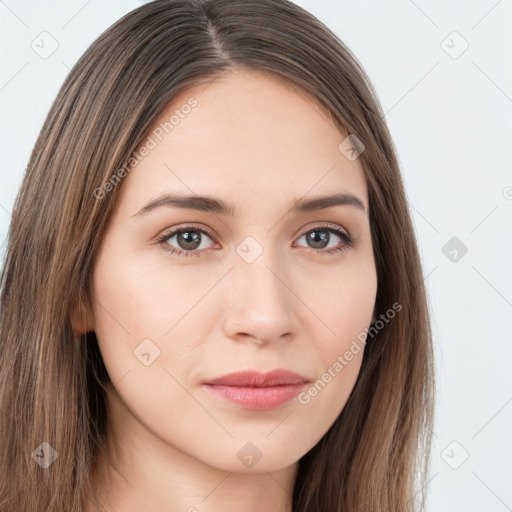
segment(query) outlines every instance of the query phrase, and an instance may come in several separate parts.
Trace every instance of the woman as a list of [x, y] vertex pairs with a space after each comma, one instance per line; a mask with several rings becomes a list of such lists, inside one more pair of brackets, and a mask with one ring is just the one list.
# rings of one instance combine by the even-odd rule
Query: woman
[[417, 246], [394, 148], [373, 88], [356, 59], [328, 28], [302, 9], [285, 0], [156, 0], [129, 13], [100, 36], [73, 68], [57, 96], [35, 146], [14, 208], [2, 278], [0, 311], [1, 373], [1, 511], [187, 510], [192, 511], [232, 510], [289, 512], [421, 510], [424, 505], [423, 487], [428, 468], [433, 402], [432, 346], [428, 307]]

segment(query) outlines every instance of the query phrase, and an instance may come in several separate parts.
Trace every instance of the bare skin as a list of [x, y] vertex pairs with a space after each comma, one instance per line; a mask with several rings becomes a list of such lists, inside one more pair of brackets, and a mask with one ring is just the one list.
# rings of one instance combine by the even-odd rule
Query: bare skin
[[[342, 411], [360, 371], [362, 349], [306, 404], [296, 398], [274, 409], [254, 411], [214, 395], [202, 385], [205, 380], [233, 372], [252, 369], [263, 372], [284, 367], [317, 382], [373, 320], [377, 280], [370, 233], [367, 187], [359, 159], [351, 161], [337, 148], [346, 136], [311, 98], [257, 72], [234, 73], [191, 88], [173, 101], [157, 124], [164, 122], [192, 96], [198, 104], [156, 144], [123, 180], [121, 192], [94, 267], [92, 308], [87, 312], [86, 328], [95, 331], [112, 384], [108, 397], [109, 439], [114, 468], [102, 461], [95, 473], [96, 491], [107, 512], [163, 511], [204, 512], [290, 512], [299, 459], [321, 439]], [[214, 197], [233, 204], [237, 215], [162, 206], [137, 214], [146, 204], [165, 193]], [[349, 204], [302, 212], [291, 211], [292, 202], [337, 193], [354, 194], [364, 206], [364, 210]], [[188, 228], [189, 238], [174, 233], [159, 243], [156, 238], [174, 228]], [[242, 458], [244, 448], [259, 460], [250, 467]], [[349, 246], [332, 228], [351, 236], [355, 242]], [[197, 248], [190, 249], [190, 240], [197, 240]], [[164, 248], [183, 252], [180, 256]]]

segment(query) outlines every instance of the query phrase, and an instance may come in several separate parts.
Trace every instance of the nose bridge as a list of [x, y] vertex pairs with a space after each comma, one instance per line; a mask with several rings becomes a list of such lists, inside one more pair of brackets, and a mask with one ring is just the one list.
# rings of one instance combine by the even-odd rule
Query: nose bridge
[[237, 280], [242, 289], [244, 302], [249, 302], [254, 306], [262, 308], [262, 312], [266, 306], [268, 309], [283, 308], [289, 299], [286, 287], [283, 283], [286, 279], [283, 269], [284, 265], [278, 259], [273, 251], [268, 247], [254, 261], [248, 262], [242, 257], [236, 262], [234, 271]]
[[232, 336], [243, 333], [248, 334], [260, 340], [277, 338], [290, 331], [291, 327], [290, 303], [291, 293], [286, 284], [287, 277], [283, 261], [279, 261], [275, 251], [249, 238], [238, 245], [234, 257], [234, 267], [230, 275], [229, 296], [230, 294], [227, 328]]

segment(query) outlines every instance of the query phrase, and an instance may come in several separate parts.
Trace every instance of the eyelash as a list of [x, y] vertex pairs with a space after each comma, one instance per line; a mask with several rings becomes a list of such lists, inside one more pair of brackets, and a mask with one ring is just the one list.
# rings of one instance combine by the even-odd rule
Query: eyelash
[[[196, 231], [205, 234], [215, 241], [215, 236], [209, 229], [201, 227], [189, 226], [185, 226], [162, 233], [157, 239], [157, 244], [170, 253], [186, 257], [200, 254], [203, 250], [194, 250], [190, 251], [178, 250], [166, 243], [172, 236], [189, 231]], [[348, 234], [329, 224], [324, 224], [310, 229], [302, 233], [299, 238], [313, 231], [327, 231], [336, 235], [343, 241], [342, 245], [331, 249], [322, 249], [306, 248], [310, 253], [331, 255], [335, 253], [340, 253], [354, 247], [355, 243], [353, 238]]]

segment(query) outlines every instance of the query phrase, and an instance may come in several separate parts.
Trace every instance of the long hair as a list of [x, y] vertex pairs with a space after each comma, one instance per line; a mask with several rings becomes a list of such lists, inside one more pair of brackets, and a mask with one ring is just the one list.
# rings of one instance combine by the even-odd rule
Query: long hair
[[[433, 352], [429, 310], [418, 249], [395, 150], [377, 96], [361, 65], [334, 33], [312, 15], [287, 0], [155, 0], [128, 13], [93, 42], [68, 75], [51, 108], [34, 147], [12, 213], [5, 260], [1, 276], [0, 321], [0, 505], [2, 512], [79, 512], [84, 510], [84, 495], [91, 490], [91, 466], [106, 449], [106, 384], [109, 380], [94, 333], [76, 338], [71, 323], [73, 309], [91, 300], [91, 278], [95, 256], [122, 185], [122, 170], [171, 100], [190, 86], [209, 82], [234, 69], [257, 70], [292, 85], [311, 96], [328, 113], [343, 134], [356, 136], [365, 146], [359, 157], [368, 187], [371, 231], [378, 281], [375, 311], [381, 315], [397, 302], [401, 311], [368, 341], [358, 379], [341, 414], [320, 441], [301, 458], [293, 495], [293, 512], [417, 511], [425, 507], [424, 488], [429, 468], [434, 395]], [[46, 469], [36, 462], [52, 456], [53, 463]], [[112, 176], [120, 181], [112, 187]]]

